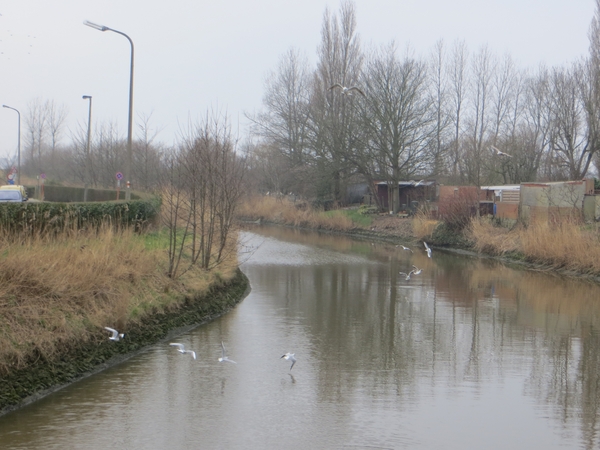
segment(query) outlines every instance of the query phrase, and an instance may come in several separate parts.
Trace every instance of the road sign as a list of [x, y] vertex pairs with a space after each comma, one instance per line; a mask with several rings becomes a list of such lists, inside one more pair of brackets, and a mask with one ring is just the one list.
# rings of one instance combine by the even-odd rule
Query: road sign
[[117, 172], [116, 175], [116, 179], [119, 180], [123, 179], [123, 174], [121, 172]]
[[46, 178], [46, 174], [44, 173], [43, 172], [40, 176], [41, 179], [45, 179]]

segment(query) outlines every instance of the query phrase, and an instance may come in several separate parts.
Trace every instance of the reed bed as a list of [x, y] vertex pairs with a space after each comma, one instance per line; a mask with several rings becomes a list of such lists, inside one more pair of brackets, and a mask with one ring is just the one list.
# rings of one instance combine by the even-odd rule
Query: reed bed
[[412, 221], [413, 234], [415, 239], [425, 241], [432, 236], [435, 230], [440, 223], [438, 220], [431, 219], [427, 213], [420, 210], [414, 217]]
[[255, 196], [247, 199], [243, 203], [239, 208], [238, 215], [249, 220], [258, 220], [275, 223], [307, 228], [341, 231], [346, 231], [357, 227], [357, 225], [342, 211], [330, 211], [326, 212], [312, 208], [306, 201], [293, 202], [285, 198], [279, 198], [268, 196]]
[[600, 275], [600, 234], [595, 227], [587, 227], [578, 222], [566, 219], [556, 223], [538, 222], [531, 223], [528, 227], [518, 226], [511, 230], [495, 226], [490, 221], [483, 219], [474, 219], [471, 225], [470, 232], [476, 248], [480, 251], [494, 255], [519, 254], [527, 261], [542, 264], [549, 267], [592, 275]]
[[[174, 282], [165, 275], [163, 262], [165, 255], [164, 247], [155, 243], [148, 245], [144, 237], [127, 230], [117, 231], [107, 226], [97, 233], [65, 232], [52, 238], [39, 236], [20, 240], [3, 239], [0, 245], [0, 375], [22, 368], [38, 359], [53, 360], [78, 343], [107, 338], [106, 326], [123, 329], [150, 313], [176, 307], [184, 298], [184, 281]], [[196, 274], [190, 273], [186, 276], [198, 293], [208, 289], [215, 275], [200, 271]], [[215, 276], [226, 278], [234, 273], [230, 268]]]

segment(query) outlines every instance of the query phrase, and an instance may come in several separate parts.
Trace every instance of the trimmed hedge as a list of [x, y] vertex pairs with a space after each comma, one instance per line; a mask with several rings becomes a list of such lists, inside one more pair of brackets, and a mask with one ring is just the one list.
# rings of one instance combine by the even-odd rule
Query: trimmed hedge
[[103, 224], [108, 223], [118, 226], [133, 226], [139, 230], [151, 223], [158, 217], [160, 206], [160, 198], [154, 197], [147, 200], [137, 200], [113, 202], [60, 203], [42, 202], [0, 203], [0, 231], [8, 233], [19, 233], [44, 234], [68, 230], [79, 230], [99, 227]]
[[[44, 201], [68, 203], [73, 202], [84, 202], [84, 188], [62, 186], [44, 185]], [[112, 189], [95, 189], [89, 188], [87, 201], [92, 202], [113, 201], [117, 200], [117, 191]], [[30, 199], [35, 195], [35, 187], [27, 187]], [[126, 194], [126, 190], [121, 188], [119, 199], [124, 201]], [[131, 200], [137, 200], [143, 197], [131, 192]]]

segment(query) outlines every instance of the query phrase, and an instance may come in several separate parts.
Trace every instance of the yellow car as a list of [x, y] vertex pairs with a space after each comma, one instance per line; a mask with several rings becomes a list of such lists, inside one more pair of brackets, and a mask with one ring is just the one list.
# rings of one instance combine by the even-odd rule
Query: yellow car
[[0, 187], [0, 202], [23, 202], [28, 200], [27, 192], [25, 187], [21, 185], [4, 185]]

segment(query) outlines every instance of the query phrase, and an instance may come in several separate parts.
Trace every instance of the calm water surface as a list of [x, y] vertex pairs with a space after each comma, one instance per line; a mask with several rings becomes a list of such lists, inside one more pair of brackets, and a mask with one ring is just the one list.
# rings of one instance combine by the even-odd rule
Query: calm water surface
[[[242, 267], [252, 285], [252, 293], [228, 315], [176, 338], [198, 353], [197, 361], [162, 343], [113, 368], [69, 386], [25, 408], [0, 417], [0, 449], [313, 449], [534, 449], [599, 448], [600, 370], [600, 290], [597, 285], [536, 272], [510, 269], [496, 262], [452, 255], [435, 249], [430, 260], [419, 246], [411, 253], [391, 246], [277, 228], [256, 228], [242, 234]], [[407, 282], [398, 272], [410, 270], [413, 263], [424, 271]], [[218, 364], [222, 340], [235, 364]], [[280, 355], [294, 351], [298, 360], [292, 371]]]

